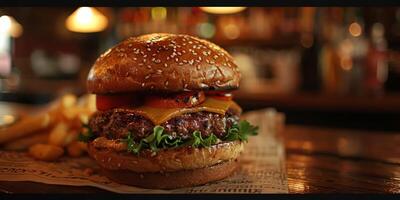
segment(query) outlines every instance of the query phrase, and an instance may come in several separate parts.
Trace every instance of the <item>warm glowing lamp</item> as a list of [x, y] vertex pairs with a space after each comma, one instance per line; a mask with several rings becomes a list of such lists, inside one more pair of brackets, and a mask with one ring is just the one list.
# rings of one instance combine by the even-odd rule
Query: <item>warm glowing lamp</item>
[[350, 24], [349, 29], [350, 34], [355, 37], [357, 37], [361, 35], [362, 33], [362, 28], [360, 24], [356, 22], [352, 22], [354, 23]]
[[75, 32], [87, 33], [94, 32], [98, 32], [102, 31], [106, 28], [108, 24], [108, 20], [106, 16], [104, 16], [101, 12], [94, 8], [88, 7], [80, 7], [67, 18], [65, 24], [68, 30]]
[[0, 17], [0, 32], [3, 33], [7, 34], [15, 38], [16, 38], [22, 35], [23, 30], [22, 25], [17, 22], [13, 17], [5, 15], [4, 15]]
[[231, 14], [240, 12], [246, 9], [246, 7], [201, 7], [199, 8], [205, 12], [206, 12], [214, 14]]

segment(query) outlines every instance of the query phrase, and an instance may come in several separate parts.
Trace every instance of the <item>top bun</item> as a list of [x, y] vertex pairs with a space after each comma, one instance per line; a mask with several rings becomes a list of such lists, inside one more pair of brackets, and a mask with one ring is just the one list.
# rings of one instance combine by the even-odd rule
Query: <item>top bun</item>
[[187, 35], [182, 35], [159, 33], [155, 33], [134, 37], [130, 37], [108, 50], [97, 59], [90, 71], [87, 80], [87, 88], [90, 93], [101, 94], [130, 92], [141, 91], [153, 91], [174, 92], [198, 90], [230, 90], [238, 88], [241, 75], [237, 66], [234, 62], [232, 57], [222, 48], [208, 41]]

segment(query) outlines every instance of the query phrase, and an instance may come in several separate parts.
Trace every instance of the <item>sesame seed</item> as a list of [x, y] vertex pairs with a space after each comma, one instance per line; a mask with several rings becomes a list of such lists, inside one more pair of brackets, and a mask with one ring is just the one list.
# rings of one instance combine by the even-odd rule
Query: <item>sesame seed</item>
[[193, 65], [194, 61], [193, 59], [191, 60], [189, 60], [189, 64], [192, 65]]
[[144, 87], [145, 85], [145, 83], [143, 83], [142, 82], [141, 87]]
[[180, 61], [179, 65], [183, 65], [182, 61], [181, 63]]
[[184, 84], [184, 88], [187, 88], [188, 84]]
[[151, 51], [151, 49], [149, 48], [147, 48], [147, 51]]
[[165, 81], [165, 86], [168, 86], [169, 82], [167, 81]]
[[200, 70], [200, 65], [197, 65], [196, 68], [198, 70]]
[[118, 163], [118, 167], [121, 167], [121, 163]]
[[134, 58], [132, 59], [136, 61], [138, 59], [136, 57], [132, 57]]
[[142, 63], [137, 64], [140, 66], [141, 66], [144, 64]]
[[147, 65], [147, 68], [150, 69], [152, 68], [151, 65]]
[[175, 61], [178, 62], [178, 58], [175, 58]]
[[128, 47], [132, 47], [132, 44], [130, 43], [129, 42]]
[[163, 64], [165, 65], [163, 66], [168, 67], [168, 64], [166, 63]]
[[146, 56], [148, 55], [143, 55], [144, 58], [148, 57]]
[[145, 77], [146, 80], [150, 78], [151, 75], [148, 75], [146, 76]]
[[160, 70], [157, 70], [157, 74], [162, 74], [162, 70], [158, 69]]

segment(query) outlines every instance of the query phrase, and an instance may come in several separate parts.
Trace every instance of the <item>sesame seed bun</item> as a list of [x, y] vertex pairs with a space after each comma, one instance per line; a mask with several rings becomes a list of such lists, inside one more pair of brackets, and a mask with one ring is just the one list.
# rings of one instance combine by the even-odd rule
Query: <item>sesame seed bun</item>
[[99, 165], [106, 176], [119, 183], [147, 188], [169, 189], [199, 185], [225, 178], [232, 174], [235, 170], [237, 166], [237, 160], [244, 147], [242, 142], [236, 141], [230, 141], [203, 148], [182, 147], [178, 148], [164, 149], [156, 153], [148, 151], [144, 151], [137, 155], [126, 152], [119, 152], [113, 149], [105, 148], [100, 148], [92, 142], [88, 144], [88, 153]]
[[155, 33], [136, 37], [132, 37], [125, 40], [108, 50], [97, 59], [90, 71], [87, 80], [87, 88], [89, 92], [97, 94], [103, 94], [142, 91], [155, 91], [174, 92], [198, 90], [230, 90], [238, 88], [241, 75], [237, 66], [234, 62], [232, 57], [224, 50], [218, 46], [210, 42], [192, 36], [161, 33]]
[[233, 160], [231, 161], [227, 161], [211, 166], [193, 170], [184, 170], [172, 172], [162, 172], [150, 173], [140, 173], [134, 172], [127, 170], [120, 170], [118, 171], [101, 168], [103, 174], [110, 178], [112, 180], [119, 183], [128, 185], [137, 186], [144, 188], [159, 189], [172, 189], [195, 186], [202, 185], [211, 182], [221, 180], [228, 177], [235, 172], [238, 167], [238, 160]]

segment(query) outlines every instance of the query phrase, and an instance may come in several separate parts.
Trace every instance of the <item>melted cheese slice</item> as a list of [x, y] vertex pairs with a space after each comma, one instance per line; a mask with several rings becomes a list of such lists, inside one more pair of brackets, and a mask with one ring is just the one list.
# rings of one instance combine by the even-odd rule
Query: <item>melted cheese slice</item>
[[220, 114], [224, 114], [230, 108], [241, 114], [242, 109], [233, 101], [220, 100], [212, 97], [207, 97], [205, 101], [201, 104], [195, 107], [187, 108], [158, 108], [146, 106], [143, 106], [135, 108], [129, 108], [139, 114], [149, 119], [156, 125], [162, 124], [164, 122], [175, 117], [183, 114], [190, 113], [205, 111]]

